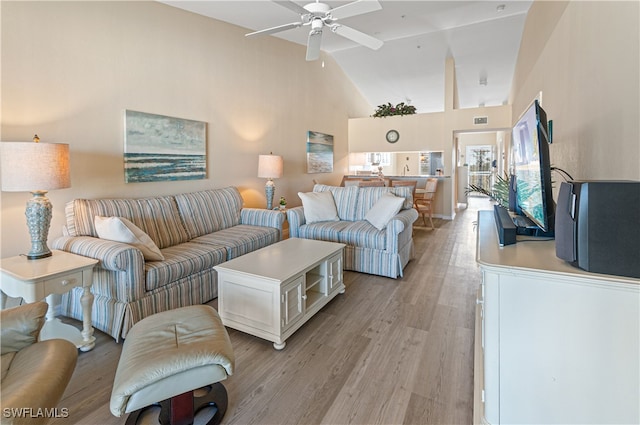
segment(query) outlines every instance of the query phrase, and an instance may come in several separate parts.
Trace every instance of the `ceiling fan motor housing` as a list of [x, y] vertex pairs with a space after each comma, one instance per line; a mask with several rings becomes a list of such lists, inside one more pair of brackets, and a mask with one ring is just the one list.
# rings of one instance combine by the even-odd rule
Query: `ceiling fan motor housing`
[[306, 5], [305, 4], [304, 9], [308, 11], [315, 17], [324, 17], [331, 9], [329, 5], [322, 3], [310, 3]]

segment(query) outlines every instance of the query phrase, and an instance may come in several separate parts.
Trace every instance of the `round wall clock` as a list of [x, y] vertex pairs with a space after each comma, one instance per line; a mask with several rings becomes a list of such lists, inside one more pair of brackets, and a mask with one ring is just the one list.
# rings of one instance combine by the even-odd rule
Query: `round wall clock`
[[399, 134], [397, 130], [392, 130], [394, 129], [390, 130], [386, 133], [386, 138], [387, 142], [392, 143], [396, 143], [399, 139]]

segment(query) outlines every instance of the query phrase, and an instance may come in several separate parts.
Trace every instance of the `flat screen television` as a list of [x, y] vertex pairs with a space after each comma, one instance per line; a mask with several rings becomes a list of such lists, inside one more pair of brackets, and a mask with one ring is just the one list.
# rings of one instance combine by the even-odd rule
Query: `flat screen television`
[[553, 199], [551, 176], [551, 166], [549, 150], [548, 125], [546, 114], [536, 99], [522, 115], [512, 130], [512, 149], [514, 161], [514, 171], [516, 186], [516, 197], [517, 211], [531, 220], [539, 230], [537, 230], [531, 234], [535, 236], [553, 236], [554, 232], [555, 212], [555, 203]]

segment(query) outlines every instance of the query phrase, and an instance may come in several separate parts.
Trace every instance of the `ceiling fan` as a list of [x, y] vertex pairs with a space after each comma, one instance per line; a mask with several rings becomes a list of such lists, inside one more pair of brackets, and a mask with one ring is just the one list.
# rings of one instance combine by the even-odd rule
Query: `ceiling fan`
[[378, 49], [383, 45], [382, 41], [352, 28], [337, 23], [338, 20], [375, 11], [383, 8], [377, 0], [359, 0], [333, 8], [328, 5], [317, 0], [302, 7], [292, 1], [286, 0], [278, 1], [274, 2], [299, 14], [300, 21], [274, 27], [246, 34], [247, 37], [271, 34], [303, 26], [310, 26], [310, 30], [307, 43], [306, 61], [312, 61], [319, 58], [323, 29], [326, 27], [337, 34], [374, 50]]

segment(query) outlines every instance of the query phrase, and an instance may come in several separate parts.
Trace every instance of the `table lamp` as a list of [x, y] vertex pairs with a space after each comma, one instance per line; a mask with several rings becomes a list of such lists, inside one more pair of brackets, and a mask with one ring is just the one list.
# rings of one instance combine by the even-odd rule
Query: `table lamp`
[[31, 142], [0, 142], [0, 170], [2, 191], [13, 192], [29, 191], [34, 196], [27, 202], [25, 214], [32, 244], [31, 250], [26, 257], [31, 260], [49, 257], [52, 253], [46, 244], [52, 215], [52, 204], [46, 196], [47, 190], [66, 188], [70, 187], [69, 158], [69, 144], [40, 143], [37, 134]]
[[267, 179], [267, 182], [265, 186], [265, 190], [267, 201], [267, 209], [273, 209], [273, 201], [275, 189], [275, 185], [273, 179], [282, 177], [283, 171], [283, 157], [270, 153], [269, 155], [259, 155], [258, 173], [258, 177]]

